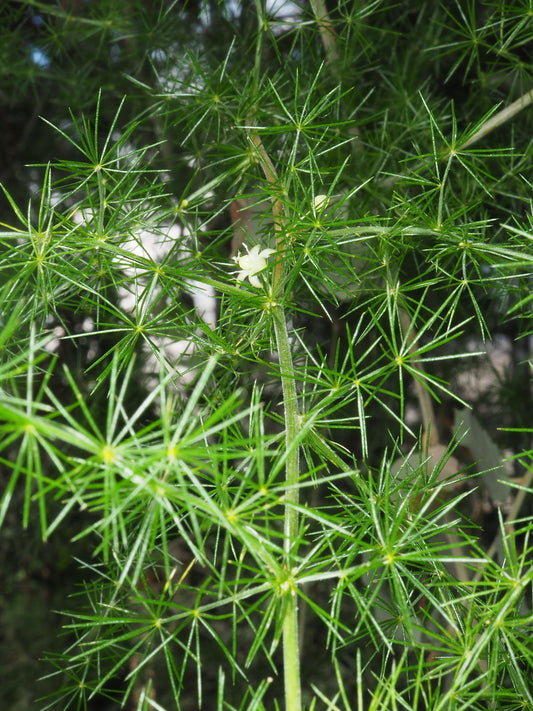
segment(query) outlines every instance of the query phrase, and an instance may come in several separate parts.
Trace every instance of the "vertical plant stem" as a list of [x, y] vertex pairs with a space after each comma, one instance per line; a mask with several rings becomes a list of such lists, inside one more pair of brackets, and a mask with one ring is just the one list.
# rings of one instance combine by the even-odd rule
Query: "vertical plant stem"
[[298, 503], [299, 447], [297, 440], [299, 429], [299, 413], [292, 359], [285, 314], [282, 304], [277, 304], [272, 311], [278, 353], [280, 364], [283, 395], [285, 430], [285, 448], [286, 452], [285, 475], [284, 549], [285, 559], [284, 563], [288, 576], [288, 584], [285, 590], [285, 605], [282, 631], [284, 666], [284, 682], [286, 711], [301, 711], [301, 689], [298, 610], [296, 589], [291, 579], [292, 559], [297, 546], [298, 532], [298, 513], [295, 507]]
[[336, 34], [328, 14], [326, 4], [324, 0], [310, 0], [310, 4], [318, 25], [321, 40], [327, 56], [328, 60], [338, 61], [339, 58], [337, 49]]
[[298, 615], [297, 596], [295, 591], [291, 591], [287, 596], [282, 629], [283, 639], [284, 677], [284, 684], [285, 706], [286, 711], [301, 711], [301, 685], [299, 649], [299, 626]]
[[[422, 422], [424, 430], [424, 434], [423, 439], [425, 448], [437, 444], [439, 439], [437, 423], [433, 406], [430, 395], [422, 380], [425, 376], [425, 372], [422, 360], [420, 357], [417, 362], [413, 362], [412, 367], [420, 373], [421, 379], [415, 378], [413, 380], [416, 394], [421, 412]], [[410, 317], [404, 309], [400, 308], [399, 315], [403, 333], [409, 344], [411, 352], [415, 349], [416, 339], [416, 333]]]
[[285, 427], [286, 475], [285, 501], [289, 504], [285, 519], [284, 534], [284, 547], [287, 565], [291, 556], [291, 552], [297, 539], [298, 529], [298, 515], [293, 506], [298, 503], [299, 451], [299, 446], [295, 444], [299, 429], [299, 413], [292, 359], [284, 310], [282, 305], [277, 304], [272, 311], [278, 354], [280, 363], [284, 410]]
[[[285, 469], [283, 563], [287, 576], [284, 587], [282, 634], [285, 711], [301, 711], [301, 684], [298, 603], [296, 586], [292, 578], [293, 561], [298, 547], [298, 530], [299, 524], [297, 506], [299, 498], [298, 482], [299, 474], [299, 445], [297, 441], [300, 422], [294, 370], [283, 300], [283, 268], [285, 252], [285, 215], [283, 202], [280, 198], [280, 186], [277, 172], [255, 128], [251, 115], [246, 122], [249, 128], [248, 137], [258, 155], [265, 179], [272, 191], [272, 213], [276, 239], [276, 257], [272, 285], [272, 294], [275, 300], [271, 310], [279, 359], [283, 398], [285, 433]], [[256, 0], [259, 24], [254, 75], [258, 83], [261, 55], [261, 46], [264, 29], [264, 22], [261, 2]]]
[[[281, 298], [277, 299], [271, 310], [280, 365], [284, 412], [285, 434], [285, 463], [284, 558], [283, 564], [287, 575], [286, 584], [283, 588], [285, 595], [283, 610], [282, 639], [284, 667], [284, 687], [286, 711], [301, 711], [301, 687], [298, 602], [296, 587], [291, 577], [294, 557], [297, 549], [298, 533], [299, 524], [297, 506], [299, 498], [298, 481], [299, 475], [299, 446], [297, 440], [299, 432], [300, 420], [293, 364], [288, 332], [286, 315]], [[272, 199], [272, 211], [276, 238], [277, 254], [273, 278], [272, 293], [274, 297], [282, 297], [282, 280], [283, 258], [285, 249], [284, 208], [282, 201], [276, 196], [279, 191], [279, 182], [275, 168], [250, 120], [249, 137], [259, 156], [265, 178], [274, 192]]]

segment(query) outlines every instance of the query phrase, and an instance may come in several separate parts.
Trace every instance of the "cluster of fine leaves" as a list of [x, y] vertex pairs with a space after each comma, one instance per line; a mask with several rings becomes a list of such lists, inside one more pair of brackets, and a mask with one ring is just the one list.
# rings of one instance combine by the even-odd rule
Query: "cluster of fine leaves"
[[[10, 19], [20, 33], [31, 22], [44, 82], [61, 78], [58, 93], [44, 91], [43, 133], [58, 152], [41, 147], [26, 172], [39, 186], [4, 182], [0, 237], [0, 409], [1, 523], [18, 507], [22, 526], [36, 526], [42, 538], [52, 542], [68, 531], [73, 546], [85, 541], [84, 585], [66, 606], [64, 653], [49, 654], [47, 695], [40, 708], [85, 709], [95, 698], [102, 708], [246, 710], [283, 707], [283, 626], [288, 600], [298, 599], [303, 702], [309, 709], [533, 709], [531, 521], [526, 494], [531, 492], [528, 408], [532, 395], [523, 383], [510, 405], [502, 395], [491, 402], [489, 426], [507, 425], [520, 482], [503, 486], [509, 501], [491, 501], [490, 478], [461, 449], [461, 433], [436, 418], [427, 422], [421, 390], [434, 405], [473, 405], [455, 374], [488, 366], [484, 346], [502, 332], [522, 348], [517, 372], [528, 373], [527, 344], [531, 326], [531, 114], [531, 9], [526, 2], [298, 3], [162, 2], [93, 2], [74, 8], [22, 2]], [[269, 251], [256, 280], [237, 280], [239, 257], [256, 247]], [[288, 443], [283, 381], [296, 383], [299, 435]], [[281, 307], [289, 333], [293, 371], [280, 367], [275, 320]], [[302, 452], [296, 504], [284, 478], [287, 461], [297, 447]], [[291, 506], [299, 522], [297, 539], [287, 543], [286, 515]], [[69, 51], [79, 59], [79, 87], [72, 78]], [[33, 78], [21, 65], [19, 90]], [[517, 100], [522, 102], [516, 113], [500, 114]]]

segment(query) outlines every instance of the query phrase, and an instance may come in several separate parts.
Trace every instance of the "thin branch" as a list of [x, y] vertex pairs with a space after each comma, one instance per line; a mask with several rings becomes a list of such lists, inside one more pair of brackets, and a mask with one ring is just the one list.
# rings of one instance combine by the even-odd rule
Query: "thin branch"
[[[337, 44], [337, 37], [328, 13], [324, 0], [309, 0], [316, 19], [328, 62], [338, 59]], [[434, 410], [428, 390], [424, 386], [420, 379], [414, 378], [415, 389], [421, 412], [424, 429], [424, 446], [432, 446], [438, 442], [438, 430]], [[400, 319], [404, 336], [410, 345], [411, 352], [413, 351], [416, 334], [409, 316], [404, 310], [400, 310]], [[412, 366], [425, 378], [424, 366], [420, 360]], [[268, 166], [269, 173], [273, 173], [270, 169], [271, 164], [267, 156], [264, 156], [264, 164]], [[266, 172], [266, 178], [270, 181]]]
[[[292, 579], [292, 571], [294, 556], [297, 547], [299, 519], [297, 507], [299, 499], [298, 481], [299, 477], [300, 448], [297, 440], [300, 429], [300, 418], [291, 349], [283, 301], [281, 297], [272, 304], [271, 310], [280, 367], [284, 412], [285, 436], [285, 459], [284, 564], [287, 575], [286, 585], [283, 589], [286, 598], [282, 629], [283, 662], [286, 711], [301, 711], [301, 683], [298, 610], [296, 587]], [[272, 210], [277, 249], [272, 288], [273, 296], [280, 292], [285, 244], [284, 205], [278, 195], [280, 188], [277, 172], [259, 136], [248, 121], [249, 128], [248, 137], [257, 151], [265, 178], [272, 190]]]
[[[489, 133], [513, 118], [518, 113], [529, 106], [533, 103], [533, 88], [511, 104], [495, 114], [482, 125], [476, 133], [475, 133], [463, 143], [454, 148], [454, 153], [458, 153], [482, 139]], [[383, 187], [387, 188], [391, 187], [397, 182], [402, 179], [402, 176], [393, 175], [378, 183]], [[413, 171], [419, 170], [430, 163], [422, 160], [413, 169]], [[449, 152], [444, 155], [440, 158], [447, 160], [451, 157]]]
[[328, 61], [338, 61], [339, 58], [337, 50], [337, 37], [328, 13], [324, 0], [310, 0], [310, 4], [318, 26], [320, 36]]
[[[514, 532], [514, 523], [526, 496], [530, 491], [529, 489], [533, 481], [533, 469], [530, 469], [521, 482], [521, 488], [513, 501], [512, 505], [505, 519], [503, 527], [504, 531], [509, 535]], [[477, 582], [481, 579], [484, 570], [489, 560], [493, 559], [500, 547], [502, 536], [502, 530], [500, 528], [491, 545], [487, 552], [485, 560], [482, 565], [477, 571], [472, 582]]]
[[[424, 430], [424, 444], [427, 448], [438, 443], [438, 431], [436, 419], [433, 406], [429, 392], [423, 385], [422, 380], [425, 376], [425, 372], [421, 357], [417, 362], [413, 362], [412, 367], [423, 377], [420, 379], [414, 377], [414, 385], [421, 413]], [[412, 321], [406, 311], [400, 308], [399, 313], [403, 333], [410, 347], [410, 352], [414, 352], [415, 348], [416, 334]]]
[[[279, 284], [282, 273], [283, 262], [285, 247], [285, 237], [284, 232], [285, 212], [283, 203], [277, 195], [272, 195], [272, 211], [275, 234], [276, 234], [276, 257], [273, 282], [274, 294]], [[280, 190], [279, 181], [276, 170], [269, 156], [264, 147], [259, 135], [253, 130], [253, 126], [248, 119], [247, 124], [250, 129], [248, 132], [248, 137], [259, 155], [260, 162], [265, 178], [271, 187], [277, 192]]]
[[533, 89], [532, 89], [507, 107], [499, 111], [483, 124], [478, 131], [459, 147], [457, 150], [461, 150], [477, 142], [486, 136], [491, 131], [513, 118], [519, 112], [533, 103]]

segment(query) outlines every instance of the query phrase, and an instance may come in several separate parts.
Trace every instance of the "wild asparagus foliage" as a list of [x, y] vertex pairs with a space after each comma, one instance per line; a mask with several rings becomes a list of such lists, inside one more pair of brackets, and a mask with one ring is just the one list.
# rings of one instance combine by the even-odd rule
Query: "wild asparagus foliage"
[[[126, 77], [132, 95], [110, 111], [102, 91], [91, 114], [66, 113], [45, 128], [62, 142], [64, 156], [45, 169], [41, 196], [26, 211], [5, 188], [12, 211], [1, 232], [3, 256], [2, 383], [3, 465], [8, 473], [0, 510], [2, 520], [22, 484], [24, 526], [37, 514], [43, 539], [58, 536], [68, 521], [79, 520], [75, 537], [93, 542], [95, 559], [86, 562], [85, 608], [71, 615], [67, 653], [57, 659], [57, 693], [41, 707], [83, 708], [88, 698], [101, 694], [137, 709], [240, 708], [446, 709], [531, 707], [530, 519], [525, 515], [513, 524], [499, 511], [500, 555], [470, 522], [476, 468], [459, 469], [456, 438], [435, 450], [438, 426], [432, 401], [464, 397], [447, 384], [451, 369], [468, 368], [468, 338], [487, 339], [502, 319], [519, 339], [530, 333], [531, 236], [529, 184], [524, 172], [531, 158], [527, 45], [530, 13], [518, 3], [486, 7], [422, 3], [417, 8], [313, 2], [280, 19], [257, 2], [253, 11], [212, 3], [189, 32], [187, 48], [172, 38], [158, 50], [145, 39], [170, 22], [181, 39], [194, 4], [161, 6], [160, 15], [111, 14], [119, 48], [147, 61], [142, 72]], [[85, 30], [107, 38], [108, 20], [92, 19]], [[423, 415], [415, 425], [409, 417], [413, 384]], [[216, 294], [216, 319], [198, 306], [205, 295]], [[64, 14], [48, 14], [51, 31]], [[520, 457], [529, 466], [529, 447]]]

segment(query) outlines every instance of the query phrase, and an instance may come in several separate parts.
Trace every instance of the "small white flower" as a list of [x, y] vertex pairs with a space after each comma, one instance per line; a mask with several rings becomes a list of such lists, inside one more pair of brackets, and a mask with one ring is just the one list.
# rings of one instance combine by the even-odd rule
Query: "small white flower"
[[329, 200], [328, 196], [323, 194], [317, 194], [314, 199], [314, 207], [316, 212], [320, 212], [328, 206]]
[[256, 275], [267, 267], [266, 259], [271, 255], [275, 253], [275, 250], [269, 248], [261, 250], [260, 245], [255, 245], [249, 251], [247, 246], [243, 245], [247, 251], [247, 254], [239, 254], [232, 259], [238, 264], [240, 270], [237, 275], [237, 283], [243, 281], [247, 278], [253, 287], [261, 287], [260, 281]]

